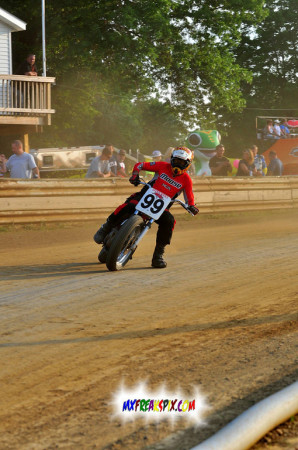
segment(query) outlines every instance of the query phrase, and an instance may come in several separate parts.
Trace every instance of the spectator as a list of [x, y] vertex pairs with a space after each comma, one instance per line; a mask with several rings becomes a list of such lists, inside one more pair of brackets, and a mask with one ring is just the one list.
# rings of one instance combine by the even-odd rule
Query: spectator
[[256, 171], [257, 173], [254, 163], [254, 156], [251, 150], [247, 149], [243, 151], [243, 158], [239, 162], [238, 170], [236, 174], [236, 176], [256, 176]]
[[24, 152], [22, 141], [18, 140], [13, 141], [11, 146], [13, 154], [7, 161], [2, 162], [4, 173], [8, 170], [10, 173], [10, 178], [15, 178], [30, 179], [32, 176], [32, 172], [34, 178], [40, 178], [39, 170], [36, 164], [32, 155], [28, 153]]
[[264, 129], [263, 128], [263, 133], [264, 139], [278, 139], [278, 135], [277, 137], [274, 131], [273, 122], [272, 120], [267, 120], [267, 123]]
[[190, 177], [194, 177], [196, 174], [196, 172], [194, 160], [193, 160], [187, 172], [188, 173]]
[[151, 156], [151, 158], [152, 158], [154, 162], [158, 162], [162, 160], [162, 155], [160, 151], [158, 150], [154, 150]]
[[273, 150], [269, 152], [269, 158], [270, 162], [268, 166], [267, 176], [282, 176], [283, 170], [283, 164], [281, 160], [277, 157], [277, 153]]
[[287, 121], [286, 119], [282, 119], [281, 122], [280, 128], [282, 137], [287, 138], [291, 137], [290, 136], [290, 131], [287, 125]]
[[229, 160], [224, 156], [225, 148], [223, 144], [220, 144], [216, 146], [216, 155], [210, 159], [209, 164], [210, 169], [213, 176], [227, 176], [228, 172], [232, 172], [232, 166]]
[[113, 155], [114, 151], [114, 148], [112, 144], [106, 144], [105, 147], [108, 147], [106, 148], [110, 149], [110, 150]]
[[170, 163], [171, 159], [171, 156], [174, 149], [174, 147], [168, 147], [164, 156], [164, 158], [165, 162], [166, 162]]
[[103, 150], [101, 155], [94, 158], [93, 159], [90, 165], [86, 174], [85, 178], [106, 178], [111, 176], [111, 172], [110, 168], [109, 161], [112, 156], [113, 152], [111, 146], [105, 146]]
[[21, 63], [17, 70], [17, 74], [19, 75], [34, 76], [38, 76], [38, 73], [37, 68], [35, 63], [36, 59], [36, 58], [34, 54], [29, 54], [26, 59], [23, 63]]
[[125, 164], [126, 153], [124, 149], [120, 149], [118, 153], [114, 153], [109, 163], [112, 176], [117, 176], [122, 178], [127, 177]]
[[259, 176], [265, 176], [267, 172], [267, 166], [264, 158], [262, 155], [258, 155], [258, 147], [255, 145], [254, 144], [251, 148], [252, 153], [253, 151], [254, 159], [254, 164], [257, 172], [256, 175]]
[[273, 130], [275, 137], [276, 135], [279, 139], [281, 136], [281, 135], [280, 122], [278, 119], [275, 119], [274, 122], [274, 132]]

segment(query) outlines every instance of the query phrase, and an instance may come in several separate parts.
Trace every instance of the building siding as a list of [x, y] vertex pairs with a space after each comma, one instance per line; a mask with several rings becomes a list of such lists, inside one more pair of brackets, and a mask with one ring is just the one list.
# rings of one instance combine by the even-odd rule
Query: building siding
[[[12, 60], [11, 55], [11, 29], [0, 21], [0, 74], [7, 75], [11, 74], [11, 69], [12, 65], [11, 60]], [[0, 85], [0, 107], [8, 107], [7, 90], [9, 87], [7, 81], [3, 81]]]
[[4, 75], [10, 74], [11, 64], [10, 40], [10, 29], [4, 24], [0, 22], [0, 73]]

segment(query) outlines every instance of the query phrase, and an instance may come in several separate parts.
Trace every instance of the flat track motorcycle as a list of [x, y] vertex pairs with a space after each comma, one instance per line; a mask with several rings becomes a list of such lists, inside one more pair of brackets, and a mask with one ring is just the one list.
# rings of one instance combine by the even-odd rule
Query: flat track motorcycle
[[139, 201], [133, 214], [127, 219], [121, 223], [118, 227], [114, 227], [111, 231], [105, 238], [103, 242], [103, 247], [98, 256], [98, 260], [102, 263], [106, 263], [108, 270], [113, 271], [121, 270], [128, 262], [132, 257], [138, 245], [147, 232], [151, 227], [152, 223], [160, 217], [170, 203], [178, 203], [190, 213], [193, 215], [189, 209], [187, 204], [177, 199], [173, 199], [142, 181], [139, 183], [148, 187], [148, 189]]

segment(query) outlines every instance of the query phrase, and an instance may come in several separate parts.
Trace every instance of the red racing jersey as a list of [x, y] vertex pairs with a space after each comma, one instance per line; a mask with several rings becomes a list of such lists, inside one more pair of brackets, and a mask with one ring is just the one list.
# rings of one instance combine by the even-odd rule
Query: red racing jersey
[[173, 199], [177, 197], [182, 191], [189, 206], [194, 206], [194, 198], [192, 186], [192, 181], [188, 173], [184, 173], [180, 175], [174, 177], [172, 171], [170, 163], [164, 162], [141, 162], [136, 164], [133, 169], [133, 172], [138, 172], [141, 170], [152, 172], [154, 172], [158, 175], [153, 179], [154, 183], [154, 188], [165, 194]]

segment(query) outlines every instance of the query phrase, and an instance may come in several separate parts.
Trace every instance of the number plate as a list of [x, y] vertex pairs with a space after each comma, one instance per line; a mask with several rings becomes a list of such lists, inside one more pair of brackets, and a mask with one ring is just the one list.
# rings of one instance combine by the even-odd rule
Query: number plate
[[153, 188], [149, 188], [139, 202], [136, 208], [139, 211], [144, 213], [155, 220], [157, 220], [162, 214], [171, 201], [170, 197]]

